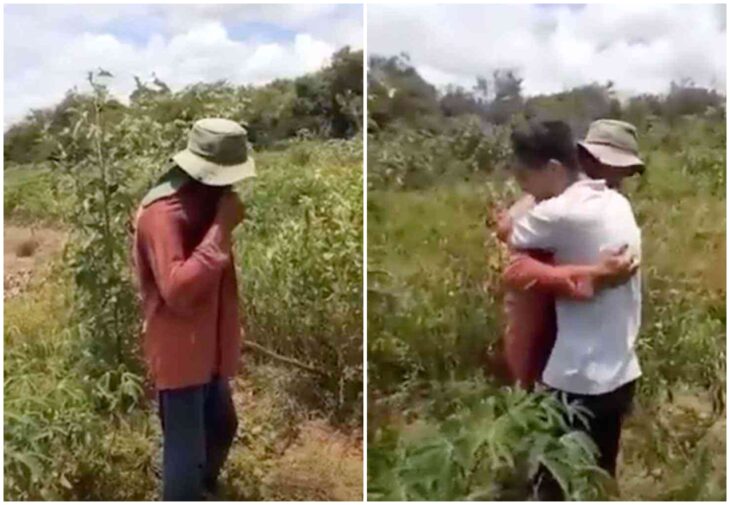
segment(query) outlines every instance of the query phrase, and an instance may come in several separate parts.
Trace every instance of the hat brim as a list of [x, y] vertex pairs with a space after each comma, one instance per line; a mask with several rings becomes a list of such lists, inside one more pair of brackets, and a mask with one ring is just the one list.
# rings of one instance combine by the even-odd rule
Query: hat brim
[[255, 165], [254, 159], [249, 156], [247, 160], [243, 163], [231, 165], [224, 165], [212, 162], [195, 154], [187, 149], [176, 153], [172, 158], [188, 175], [199, 182], [206, 185], [213, 186], [225, 186], [234, 184], [247, 178], [256, 176]]
[[644, 168], [644, 163], [639, 157], [629, 152], [604, 144], [599, 144], [579, 141], [578, 145], [584, 148], [600, 162], [605, 165], [624, 168], [631, 167], [636, 167], [638, 172], [643, 172]]

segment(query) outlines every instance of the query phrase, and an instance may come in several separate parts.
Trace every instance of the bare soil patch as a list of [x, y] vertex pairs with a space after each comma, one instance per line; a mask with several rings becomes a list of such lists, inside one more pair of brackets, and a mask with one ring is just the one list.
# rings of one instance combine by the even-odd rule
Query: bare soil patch
[[67, 234], [63, 231], [51, 228], [21, 226], [6, 224], [4, 228], [4, 298], [15, 296], [27, 288], [28, 284], [62, 252], [66, 240]]

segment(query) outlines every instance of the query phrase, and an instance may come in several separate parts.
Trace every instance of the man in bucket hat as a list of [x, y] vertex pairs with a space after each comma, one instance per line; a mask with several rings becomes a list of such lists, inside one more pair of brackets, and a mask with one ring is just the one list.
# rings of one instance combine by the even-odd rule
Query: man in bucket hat
[[255, 176], [254, 162], [249, 153], [245, 129], [233, 121], [209, 117], [196, 122], [190, 131], [187, 148], [173, 156], [168, 170], [144, 198], [137, 213], [133, 251], [144, 315], [143, 348], [150, 375], [158, 392], [159, 410], [163, 432], [163, 500], [198, 500], [215, 491], [217, 478], [236, 433], [237, 421], [228, 381], [237, 371], [241, 345], [236, 277], [232, 249], [232, 231], [244, 218], [243, 204], [231, 188], [233, 184]]
[[619, 190], [624, 179], [644, 172], [644, 162], [639, 158], [636, 128], [629, 123], [623, 121], [608, 119], [599, 119], [592, 123], [584, 140], [577, 142], [579, 162], [586, 174], [593, 179], [604, 179], [610, 188]]

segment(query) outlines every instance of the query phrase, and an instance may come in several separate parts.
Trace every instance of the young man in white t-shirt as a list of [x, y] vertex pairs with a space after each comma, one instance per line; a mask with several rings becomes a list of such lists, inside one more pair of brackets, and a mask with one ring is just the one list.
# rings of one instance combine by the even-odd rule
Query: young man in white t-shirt
[[[555, 122], [532, 122], [513, 132], [511, 139], [515, 160], [514, 174], [523, 191], [532, 194], [539, 203], [513, 223], [510, 242], [515, 249], [550, 251], [556, 264], [596, 264], [603, 254], [624, 248], [640, 259], [641, 235], [628, 200], [616, 191], [608, 188], [605, 181], [589, 179], [579, 168], [575, 143], [567, 123]], [[586, 302], [560, 298], [556, 300], [557, 323], [557, 338], [542, 377], [542, 383], [552, 390], [566, 393], [569, 401], [579, 401], [592, 412], [587, 432], [599, 448], [598, 463], [614, 477], [622, 420], [630, 408], [635, 382], [641, 373], [635, 350], [635, 343], [640, 324], [641, 300], [640, 276], [637, 272], [628, 282], [602, 291]], [[558, 485], [551, 479], [545, 478], [538, 486], [538, 497], [546, 500], [563, 498]], [[575, 421], [574, 428], [585, 429]]]

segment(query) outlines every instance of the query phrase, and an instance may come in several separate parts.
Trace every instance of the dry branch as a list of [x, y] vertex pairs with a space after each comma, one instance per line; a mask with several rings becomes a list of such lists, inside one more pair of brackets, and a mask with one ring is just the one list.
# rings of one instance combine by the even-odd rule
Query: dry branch
[[325, 377], [330, 377], [329, 373], [323, 370], [304, 363], [293, 358], [281, 355], [255, 342], [248, 340], [244, 340], [243, 347], [260, 353], [274, 360], [291, 365], [309, 372], [315, 374]]

